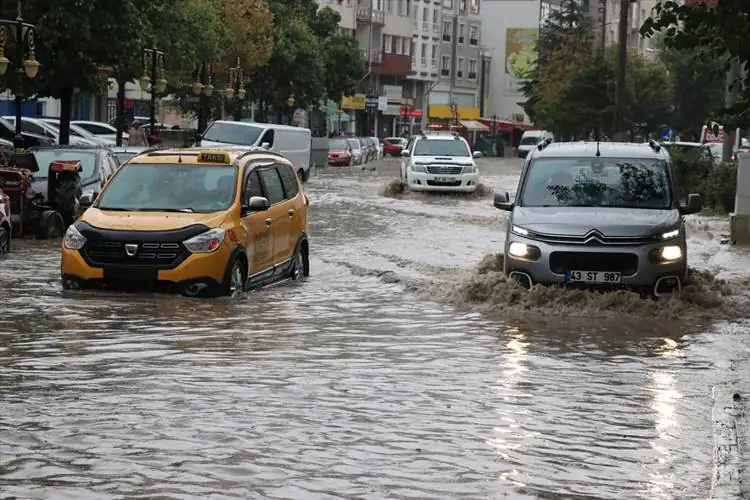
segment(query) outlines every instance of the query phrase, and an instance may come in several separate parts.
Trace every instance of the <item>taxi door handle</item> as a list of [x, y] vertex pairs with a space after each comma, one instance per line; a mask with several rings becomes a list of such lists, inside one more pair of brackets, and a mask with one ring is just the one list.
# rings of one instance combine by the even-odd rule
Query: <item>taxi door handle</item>
[[265, 223], [268, 227], [269, 226], [271, 225], [273, 221], [272, 218], [269, 218], [265, 219]]
[[289, 217], [293, 217], [295, 213], [296, 212], [292, 209], [289, 209], [288, 211], [288, 215]]

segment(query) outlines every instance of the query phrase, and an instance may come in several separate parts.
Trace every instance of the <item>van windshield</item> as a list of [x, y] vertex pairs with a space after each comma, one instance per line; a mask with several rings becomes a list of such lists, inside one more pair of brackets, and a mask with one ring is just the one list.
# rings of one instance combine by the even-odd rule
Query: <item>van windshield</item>
[[204, 133], [203, 138], [205, 140], [230, 144], [247, 145], [255, 145], [260, 135], [265, 129], [249, 124], [214, 122], [208, 127]]
[[521, 138], [520, 145], [534, 145], [538, 144], [541, 140], [541, 136], [526, 136]]
[[97, 208], [106, 211], [149, 211], [210, 213], [229, 209], [235, 199], [237, 179], [237, 167], [228, 167], [176, 164], [146, 164], [130, 163], [122, 166], [98, 199]]
[[540, 158], [532, 162], [526, 175], [521, 198], [521, 206], [536, 207], [611, 207], [622, 208], [667, 209], [673, 204], [668, 171], [666, 162], [662, 160], [634, 159], [568, 158]]

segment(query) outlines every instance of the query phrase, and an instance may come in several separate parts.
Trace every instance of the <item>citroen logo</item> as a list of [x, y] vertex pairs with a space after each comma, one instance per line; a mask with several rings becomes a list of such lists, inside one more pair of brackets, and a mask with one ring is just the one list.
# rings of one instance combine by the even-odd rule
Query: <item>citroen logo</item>
[[595, 244], [605, 244], [605, 237], [597, 230], [592, 230], [584, 236], [585, 240], [585, 243], [590, 244], [594, 243]]
[[138, 244], [125, 244], [125, 249], [127, 256], [131, 257], [135, 256], [138, 248]]

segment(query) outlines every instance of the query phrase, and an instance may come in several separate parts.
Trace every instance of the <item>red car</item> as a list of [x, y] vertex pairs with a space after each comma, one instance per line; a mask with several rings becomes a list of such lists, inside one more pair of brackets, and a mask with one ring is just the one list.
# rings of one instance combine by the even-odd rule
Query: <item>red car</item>
[[402, 151], [402, 150], [406, 143], [405, 139], [398, 137], [390, 137], [383, 139], [383, 155], [400, 156]]
[[335, 166], [350, 166], [352, 158], [352, 152], [350, 147], [346, 138], [333, 138], [329, 140], [328, 165]]
[[9, 197], [0, 188], [0, 257], [9, 253], [10, 252], [11, 232], [11, 202]]

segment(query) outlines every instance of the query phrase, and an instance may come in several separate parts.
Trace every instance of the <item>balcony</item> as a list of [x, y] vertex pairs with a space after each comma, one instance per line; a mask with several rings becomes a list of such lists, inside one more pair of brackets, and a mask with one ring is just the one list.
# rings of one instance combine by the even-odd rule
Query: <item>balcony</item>
[[374, 24], [385, 24], [385, 15], [384, 11], [380, 10], [372, 10], [368, 7], [359, 7], [356, 11], [356, 16], [358, 21], [365, 22], [370, 22], [371, 19]]
[[450, 76], [450, 69], [442, 69], [440, 73], [442, 77], [443, 76]]
[[476, 80], [477, 78], [477, 73], [475, 72], [469, 72], [468, 74], [468, 78], [471, 80]]
[[422, 33], [426, 35], [429, 34], [430, 30], [430, 23], [428, 22], [424, 22], [424, 21], [421, 23], [421, 27]]
[[[373, 49], [371, 53], [372, 53], [372, 63], [378, 63], [382, 62], [382, 51]], [[369, 53], [368, 49], [360, 49], [361, 51], [362, 59], [366, 62], [370, 61], [368, 54]]]
[[451, 40], [451, 34], [448, 33], [444, 33], [442, 36], [442, 40], [446, 42], [450, 42]]
[[470, 38], [469, 43], [472, 46], [477, 46], [479, 45], [479, 41], [478, 38]]
[[435, 24], [432, 25], [432, 33], [433, 37], [440, 37], [441, 33], [441, 30], [439, 25], [435, 23]]

